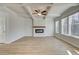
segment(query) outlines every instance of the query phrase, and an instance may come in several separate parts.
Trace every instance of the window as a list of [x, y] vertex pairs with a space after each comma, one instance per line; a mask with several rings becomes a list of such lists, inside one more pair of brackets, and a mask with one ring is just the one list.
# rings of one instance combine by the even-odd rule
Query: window
[[[63, 34], [76, 37], [79, 36], [79, 12], [75, 13], [69, 16], [62, 19], [61, 20], [61, 34]], [[56, 33], [59, 33], [59, 21], [56, 21]]]
[[63, 34], [67, 34], [68, 32], [68, 28], [67, 27], [68, 25], [67, 20], [67, 16], [65, 19], [64, 17], [61, 21], [61, 33]]
[[56, 33], [59, 33], [59, 21], [56, 21], [55, 25], [56, 23]]
[[69, 34], [72, 35], [79, 36], [79, 12], [78, 12], [74, 14], [70, 16], [69, 17]]

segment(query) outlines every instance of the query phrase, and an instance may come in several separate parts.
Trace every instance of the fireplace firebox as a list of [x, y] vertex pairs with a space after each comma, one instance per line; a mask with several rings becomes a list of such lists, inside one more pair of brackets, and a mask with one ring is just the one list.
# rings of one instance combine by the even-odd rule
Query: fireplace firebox
[[35, 29], [35, 33], [44, 33], [44, 29]]

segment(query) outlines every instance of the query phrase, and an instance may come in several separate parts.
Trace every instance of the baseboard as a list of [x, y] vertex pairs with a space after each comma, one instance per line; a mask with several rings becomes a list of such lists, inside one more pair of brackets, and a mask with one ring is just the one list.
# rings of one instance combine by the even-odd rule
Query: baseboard
[[9, 44], [17, 40], [18, 40], [24, 36], [20, 36], [22, 37], [19, 37], [15, 39], [10, 40], [10, 41], [5, 42], [5, 44]]

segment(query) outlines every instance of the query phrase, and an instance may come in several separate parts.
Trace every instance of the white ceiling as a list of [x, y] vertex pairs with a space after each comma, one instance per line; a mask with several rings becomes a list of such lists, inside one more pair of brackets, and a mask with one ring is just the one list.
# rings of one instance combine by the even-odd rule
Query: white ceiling
[[67, 9], [72, 6], [78, 5], [75, 3], [41, 3], [43, 4], [39, 3], [35, 3], [37, 4], [31, 3], [32, 4], [25, 3], [27, 4], [22, 3], [24, 4], [20, 3], [15, 3], [17, 4], [13, 3], [6, 3], [8, 4], [3, 3], [5, 4], [0, 4], [0, 6], [6, 7], [5, 8], [5, 9], [11, 12], [20, 16], [28, 18], [27, 17], [35, 18], [34, 17], [32, 14], [32, 12], [31, 8], [34, 7], [38, 7], [38, 8], [42, 6], [51, 6], [51, 8], [49, 12], [48, 13], [47, 17], [49, 17], [50, 19], [50, 17], [54, 18], [59, 16]]
[[49, 12], [48, 17], [57, 17], [61, 15], [64, 11], [72, 6], [76, 6], [78, 4], [72, 3], [56, 3], [55, 5], [54, 3], [50, 11]]

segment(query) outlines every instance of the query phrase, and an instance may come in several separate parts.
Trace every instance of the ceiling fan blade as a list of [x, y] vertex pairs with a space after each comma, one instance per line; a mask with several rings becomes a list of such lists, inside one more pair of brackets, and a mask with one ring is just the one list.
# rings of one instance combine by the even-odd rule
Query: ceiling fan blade
[[47, 11], [42, 11], [41, 13], [42, 15], [46, 15], [47, 13]]
[[40, 12], [39, 8], [38, 10], [35, 10], [35, 12], [39, 13]]
[[31, 13], [34, 14], [39, 14], [37, 13]]

